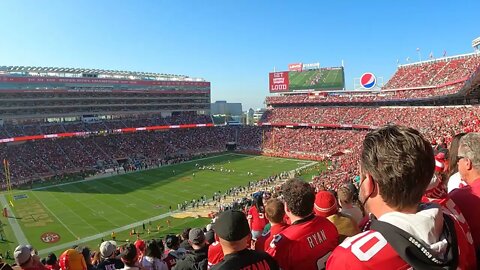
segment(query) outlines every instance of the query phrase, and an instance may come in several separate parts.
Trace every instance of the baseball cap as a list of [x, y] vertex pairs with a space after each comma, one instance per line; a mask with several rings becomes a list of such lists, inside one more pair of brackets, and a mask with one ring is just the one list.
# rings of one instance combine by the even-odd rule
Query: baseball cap
[[59, 265], [61, 270], [86, 270], [87, 268], [85, 260], [83, 256], [83, 254], [79, 253], [77, 250], [73, 249], [68, 249], [62, 253], [59, 258]]
[[250, 234], [250, 228], [248, 222], [244, 213], [240, 211], [232, 210], [227, 210], [220, 214], [213, 227], [216, 234], [221, 238], [227, 241], [231, 242], [240, 240]]
[[179, 239], [176, 235], [167, 235], [166, 238], [165, 243], [166, 241], [166, 246], [170, 249], [174, 247], [175, 245], [179, 244], [180, 240]]
[[319, 191], [316, 195], [314, 205], [314, 210], [316, 215], [320, 216], [327, 217], [334, 214], [338, 212], [338, 207], [337, 202], [335, 197], [331, 192], [327, 191]]
[[116, 249], [116, 245], [111, 241], [105, 241], [100, 245], [100, 249], [101, 257], [106, 258], [107, 258], [111, 257], [114, 253]]
[[204, 242], [205, 240], [205, 235], [203, 231], [201, 229], [197, 228], [192, 228], [189, 233], [189, 241], [193, 243], [194, 244], [200, 244]]
[[30, 248], [25, 245], [18, 245], [14, 251], [14, 258], [16, 263], [21, 266], [22, 265], [23, 265], [32, 257]]

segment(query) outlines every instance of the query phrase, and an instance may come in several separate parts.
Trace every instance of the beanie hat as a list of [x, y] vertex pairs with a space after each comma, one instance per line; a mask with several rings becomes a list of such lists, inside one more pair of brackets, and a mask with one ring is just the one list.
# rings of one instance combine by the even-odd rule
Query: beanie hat
[[338, 207], [337, 202], [335, 197], [331, 192], [327, 191], [319, 191], [316, 195], [314, 205], [314, 210], [316, 215], [318, 216], [327, 217], [337, 213], [338, 211]]

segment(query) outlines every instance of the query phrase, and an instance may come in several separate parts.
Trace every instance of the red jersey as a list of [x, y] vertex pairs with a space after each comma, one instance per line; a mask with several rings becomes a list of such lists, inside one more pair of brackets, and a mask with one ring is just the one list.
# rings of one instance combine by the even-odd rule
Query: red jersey
[[247, 219], [251, 220], [250, 221], [250, 224], [251, 230], [256, 231], [263, 231], [264, 228], [268, 222], [268, 221], [265, 217], [264, 213], [259, 212], [256, 206], [252, 206], [249, 210], [248, 212]]
[[279, 264], [280, 268], [287, 270], [293, 269], [312, 270], [324, 269], [328, 257], [333, 250], [338, 244], [338, 233], [336, 227], [324, 217], [320, 217], [312, 215], [295, 222], [289, 227], [283, 230], [280, 234], [274, 235], [272, 240], [266, 252], [274, 257]]
[[259, 237], [255, 243], [255, 250], [260, 251], [266, 251], [268, 248], [270, 244], [273, 239], [273, 236], [278, 234], [288, 227], [288, 225], [284, 224], [274, 224], [276, 225], [272, 225], [269, 232], [263, 234]]
[[175, 266], [177, 262], [177, 258], [173, 256], [169, 253], [163, 260], [166, 264], [169, 270], [170, 270]]
[[[350, 269], [354, 270], [375, 269], [411, 269], [411, 266], [400, 257], [397, 252], [387, 241], [380, 232], [369, 230], [348, 238], [337, 247], [327, 261], [327, 269]], [[459, 213], [452, 200], [447, 198], [434, 200], [442, 206], [442, 211], [451, 217], [455, 227], [455, 231], [459, 256], [457, 269], [476, 269], [475, 251], [471, 240], [471, 236], [466, 222], [462, 222], [463, 216]]]
[[478, 215], [478, 210], [480, 199], [480, 179], [477, 179], [470, 185], [454, 190], [449, 194], [451, 198], [455, 203], [461, 211], [469, 226], [471, 230], [475, 247], [476, 249], [480, 251], [480, 219]]
[[209, 246], [208, 253], [208, 268], [210, 268], [214, 265], [218, 263], [223, 260], [224, 256], [222, 248], [219, 242], [217, 241], [216, 241]]

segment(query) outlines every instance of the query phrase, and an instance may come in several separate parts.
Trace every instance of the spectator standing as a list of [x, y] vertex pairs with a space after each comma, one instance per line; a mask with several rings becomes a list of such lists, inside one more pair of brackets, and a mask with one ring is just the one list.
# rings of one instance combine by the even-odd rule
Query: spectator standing
[[177, 261], [177, 263], [173, 269], [178, 270], [206, 270], [208, 266], [208, 247], [206, 243], [205, 236], [204, 232], [198, 228], [192, 228], [189, 233], [189, 242], [193, 249], [193, 253], [187, 253], [184, 259]]
[[122, 247], [122, 251], [120, 255], [119, 256], [125, 266], [122, 270], [139, 270], [138, 263], [138, 252], [136, 246], [133, 244], [127, 244]]
[[261, 252], [249, 249], [251, 237], [251, 233], [249, 225], [245, 215], [243, 212], [234, 210], [227, 210], [220, 214], [214, 225], [214, 230], [218, 236], [223, 252], [225, 256], [223, 260], [210, 268], [213, 270], [229, 270], [252, 269], [263, 269], [278, 270], [279, 268], [277, 263], [271, 256], [264, 252]]
[[[438, 204], [420, 204], [421, 199], [431, 181], [434, 171], [435, 162], [432, 148], [429, 142], [424, 139], [416, 129], [399, 126], [385, 126], [366, 135], [363, 144], [363, 149], [360, 156], [360, 200], [372, 217], [370, 229], [346, 240], [335, 249], [327, 263], [327, 269], [406, 269], [410, 267], [417, 269], [476, 269], [473, 246], [457, 239], [465, 239], [466, 235], [455, 223], [455, 219], [443, 213]], [[461, 247], [458, 243], [464, 243]], [[469, 257], [464, 255], [473, 254]]]
[[21, 269], [26, 270], [49, 270], [40, 262], [40, 258], [36, 255], [32, 254], [32, 252], [30, 248], [24, 245], [19, 245], [14, 251], [14, 258], [16, 263]]
[[53, 253], [49, 253], [45, 259], [45, 267], [46, 267], [50, 270], [59, 270], [60, 268], [57, 259], [56, 255]]
[[253, 197], [253, 204], [248, 211], [248, 214], [247, 219], [248, 219], [252, 234], [252, 238], [256, 240], [259, 236], [260, 237], [266, 224], [268, 223], [267, 219], [265, 217], [265, 213], [262, 196], [258, 195]]
[[350, 215], [355, 221], [357, 225], [359, 224], [363, 217], [363, 213], [359, 207], [353, 204], [354, 193], [351, 190], [351, 189], [345, 186], [341, 186], [337, 192], [339, 205], [341, 207], [340, 209], [340, 213], [344, 213]]
[[448, 193], [452, 192], [454, 189], [463, 187], [467, 185], [462, 179], [458, 170], [458, 153], [459, 143], [461, 138], [467, 134], [465, 133], [459, 133], [453, 137], [452, 141], [450, 145], [448, 157], [448, 177], [447, 189]]
[[96, 268], [92, 263], [92, 258], [90, 249], [87, 247], [77, 247], [76, 250], [83, 255], [87, 268], [87, 270], [96, 270]]
[[460, 145], [458, 151], [458, 170], [463, 180], [469, 185], [455, 190], [450, 193], [452, 199], [463, 214], [471, 230], [478, 260], [480, 257], [480, 219], [478, 216], [478, 209], [480, 206], [480, 133], [468, 133], [460, 139]]
[[59, 265], [61, 270], [86, 270], [87, 266], [84, 258], [82, 254], [80, 253], [75, 249], [68, 249], [62, 253], [59, 258]]
[[123, 262], [119, 259], [116, 258], [116, 243], [112, 241], [104, 241], [100, 246], [100, 256], [101, 258], [99, 264], [97, 265], [97, 269], [100, 270], [107, 270], [122, 269], [124, 266]]
[[260, 236], [255, 242], [255, 250], [266, 251], [272, 240], [274, 236], [278, 234], [289, 226], [284, 222], [285, 211], [283, 202], [276, 198], [272, 198], [265, 202], [265, 215], [267, 219], [271, 225], [270, 230]]
[[177, 262], [185, 257], [186, 250], [179, 248], [180, 240], [176, 235], [167, 235], [165, 241], [168, 249], [166, 252], [166, 256], [164, 259], [169, 269], [171, 269], [175, 266]]
[[339, 242], [341, 242], [347, 237], [352, 236], [360, 232], [357, 224], [354, 219], [350, 216], [346, 214], [339, 212], [337, 201], [335, 197], [332, 192], [328, 191], [319, 191], [316, 195], [315, 199], [314, 208], [315, 214], [318, 216], [324, 217], [334, 224], [337, 229], [339, 236]]
[[149, 270], [168, 270], [167, 264], [163, 261], [162, 251], [160, 247], [161, 244], [156, 241], [157, 240], [152, 239], [147, 242], [146, 245], [145, 253], [141, 261], [141, 265], [144, 269]]
[[279, 234], [274, 236], [267, 251], [278, 262], [281, 269], [291, 269], [314, 270], [323, 268], [329, 255], [338, 244], [338, 232], [334, 225], [324, 217], [315, 216], [313, 212], [315, 196], [314, 188], [309, 184], [299, 179], [290, 179], [282, 187], [282, 192], [285, 204], [285, 211], [291, 222], [291, 225]]

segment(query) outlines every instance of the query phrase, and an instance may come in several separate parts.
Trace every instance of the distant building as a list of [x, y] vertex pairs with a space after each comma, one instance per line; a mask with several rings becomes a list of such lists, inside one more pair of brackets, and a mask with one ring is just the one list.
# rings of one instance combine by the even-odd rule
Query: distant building
[[259, 121], [262, 117], [266, 110], [266, 108], [262, 108], [255, 110], [255, 111], [253, 115], [253, 119], [254, 123], [258, 123]]
[[254, 125], [255, 121], [254, 123], [254, 111], [251, 107], [246, 113], [246, 125]]
[[227, 103], [227, 101], [216, 101], [215, 103], [211, 103], [211, 114], [214, 115], [222, 115], [237, 116], [241, 116], [242, 114], [242, 104], [240, 103]]

